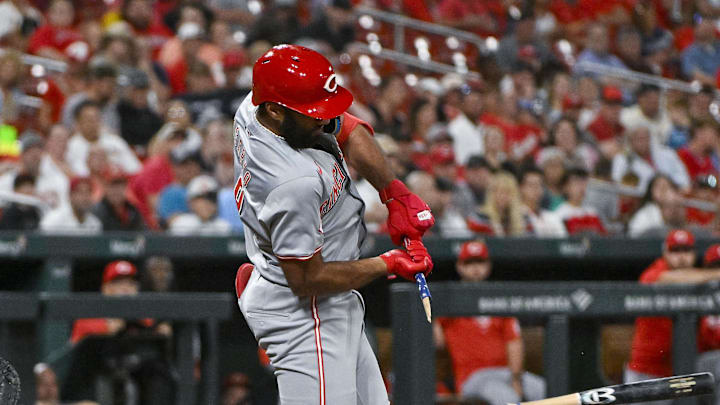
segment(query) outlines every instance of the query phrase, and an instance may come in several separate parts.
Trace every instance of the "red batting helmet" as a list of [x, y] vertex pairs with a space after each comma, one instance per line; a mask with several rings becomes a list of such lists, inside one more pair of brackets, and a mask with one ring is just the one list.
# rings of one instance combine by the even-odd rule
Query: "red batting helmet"
[[273, 102], [308, 116], [319, 119], [330, 119], [338, 116], [348, 109], [354, 98], [350, 92], [338, 84], [333, 68], [329, 61], [319, 53], [305, 47], [294, 45], [278, 45], [271, 49], [256, 61], [253, 70], [252, 102], [255, 106], [265, 102]]

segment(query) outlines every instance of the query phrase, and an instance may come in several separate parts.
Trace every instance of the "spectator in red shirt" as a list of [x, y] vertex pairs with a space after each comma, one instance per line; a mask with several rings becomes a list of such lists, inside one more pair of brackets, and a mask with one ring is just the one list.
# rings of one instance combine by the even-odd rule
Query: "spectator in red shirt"
[[50, 58], [66, 61], [71, 58], [82, 61], [86, 60], [89, 55], [89, 46], [83, 39], [82, 35], [77, 31], [73, 27], [75, 15], [75, 10], [71, 1], [67, 0], [54, 0], [50, 5], [47, 11], [47, 24], [37, 29], [30, 38], [27, 50], [31, 53]]
[[172, 32], [153, 14], [152, 1], [148, 0], [128, 0], [123, 3], [122, 12], [122, 17], [131, 27], [137, 39], [144, 42], [149, 48], [153, 59], [156, 59], [162, 47], [172, 35]]
[[[139, 291], [138, 283], [136, 279], [137, 271], [135, 265], [127, 261], [121, 260], [111, 262], [105, 267], [102, 280], [101, 293], [108, 296], [118, 296], [137, 295]], [[76, 343], [86, 336], [91, 335], [113, 335], [124, 329], [126, 323], [124, 319], [102, 318], [89, 318], [87, 319], [79, 319], [75, 321], [70, 339], [72, 343]]]
[[[625, 382], [632, 382], [654, 378], [669, 376], [673, 374], [672, 365], [672, 320], [662, 317], [641, 317], [636, 319], [630, 361], [625, 373]], [[674, 230], [668, 233], [664, 243], [662, 257], [658, 259], [645, 270], [640, 277], [640, 284], [690, 284], [701, 283], [720, 279], [720, 271], [712, 271], [694, 268], [695, 258], [695, 240], [693, 234], [684, 230]], [[648, 402], [652, 405], [671, 405], [672, 400]]]
[[[480, 317], [440, 318], [432, 325], [436, 348], [448, 350], [452, 362], [456, 392], [468, 399], [484, 399], [492, 405], [503, 405], [507, 403], [516, 403], [522, 400], [537, 400], [545, 397], [545, 383], [543, 379], [524, 370], [524, 349], [519, 322], [513, 318], [478, 316]], [[489, 277], [491, 270], [488, 248], [483, 242], [471, 241], [462, 245], [456, 265], [458, 274], [463, 282], [482, 282]]]
[[585, 169], [579, 168], [572, 168], [566, 171], [562, 181], [562, 189], [566, 201], [557, 207], [553, 212], [557, 215], [564, 225], [568, 235], [589, 234], [606, 235], [607, 231], [604, 224], [594, 207], [590, 206], [585, 203], [585, 199], [588, 183], [589, 174]]
[[687, 169], [688, 174], [691, 179], [695, 179], [700, 175], [718, 174], [714, 168], [712, 158], [716, 148], [720, 145], [720, 139], [716, 126], [709, 122], [704, 122], [695, 127], [692, 131], [689, 143], [684, 147], [678, 150], [677, 153]]

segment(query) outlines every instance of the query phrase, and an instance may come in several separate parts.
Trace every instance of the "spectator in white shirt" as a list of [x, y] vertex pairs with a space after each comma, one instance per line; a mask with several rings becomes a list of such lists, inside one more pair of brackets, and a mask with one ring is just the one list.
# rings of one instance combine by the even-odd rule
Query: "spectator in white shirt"
[[637, 104], [629, 107], [623, 108], [620, 114], [620, 123], [626, 128], [635, 128], [641, 126], [648, 128], [653, 140], [661, 144], [666, 144], [673, 126], [668, 113], [665, 108], [661, 105], [660, 98], [660, 90], [657, 86], [646, 84], [642, 84], [636, 93]]
[[637, 237], [646, 236], [652, 233], [661, 233], [668, 229], [676, 228], [684, 226], [684, 210], [680, 203], [680, 195], [677, 187], [667, 175], [658, 174], [650, 181], [638, 211], [633, 215], [628, 224], [628, 234], [632, 237]]
[[70, 204], [56, 208], [47, 213], [42, 219], [40, 225], [41, 230], [50, 233], [73, 234], [96, 234], [102, 231], [102, 222], [90, 212], [93, 203], [92, 196], [92, 180], [88, 177], [74, 177], [70, 183]]
[[557, 216], [549, 211], [542, 209], [541, 204], [544, 192], [544, 187], [543, 172], [538, 168], [534, 166], [528, 166], [523, 169], [519, 177], [519, 187], [520, 197], [523, 205], [524, 215], [528, 233], [538, 237], [565, 237], [567, 234], [564, 226]]
[[618, 154], [613, 158], [612, 173], [612, 180], [619, 183], [627, 174], [634, 174], [638, 180], [638, 189], [645, 190], [650, 180], [657, 174], [663, 174], [671, 178], [681, 189], [686, 190], [690, 187], [690, 181], [686, 168], [674, 150], [668, 147], [652, 141], [649, 129], [644, 126], [638, 126], [627, 131], [628, 150], [624, 153]]
[[17, 167], [0, 176], [0, 192], [12, 192], [14, 179], [20, 174], [32, 175], [35, 179], [34, 187], [36, 196], [46, 203], [49, 208], [54, 208], [63, 204], [67, 204], [68, 196], [69, 180], [63, 171], [54, 166], [49, 152], [63, 135], [67, 132], [64, 127], [57, 125], [50, 130], [47, 144], [39, 134], [31, 132], [24, 133], [20, 140], [21, 155]]
[[169, 229], [170, 233], [178, 235], [227, 235], [231, 233], [231, 225], [226, 221], [218, 217], [218, 212], [217, 195], [219, 188], [218, 184], [212, 176], [204, 175], [199, 175], [189, 182], [187, 190], [187, 199], [191, 212], [181, 214], [172, 219], [169, 225]]
[[100, 106], [96, 103], [91, 101], [84, 101], [78, 105], [74, 113], [75, 118], [76, 134], [70, 139], [66, 156], [66, 160], [76, 176], [86, 176], [90, 173], [87, 164], [87, 157], [91, 144], [99, 144], [106, 152], [110, 163], [122, 169], [122, 171], [130, 175], [137, 173], [142, 165], [125, 140], [115, 134], [109, 133], [102, 127]]

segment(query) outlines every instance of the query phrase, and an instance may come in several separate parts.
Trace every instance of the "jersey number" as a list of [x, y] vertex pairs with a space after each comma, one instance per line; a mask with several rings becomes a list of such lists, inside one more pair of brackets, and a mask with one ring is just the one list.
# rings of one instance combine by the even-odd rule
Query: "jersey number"
[[244, 200], [244, 195], [247, 185], [251, 179], [251, 173], [248, 171], [246, 171], [240, 175], [238, 179], [234, 188], [234, 195], [238, 212], [239, 214], [241, 211]]

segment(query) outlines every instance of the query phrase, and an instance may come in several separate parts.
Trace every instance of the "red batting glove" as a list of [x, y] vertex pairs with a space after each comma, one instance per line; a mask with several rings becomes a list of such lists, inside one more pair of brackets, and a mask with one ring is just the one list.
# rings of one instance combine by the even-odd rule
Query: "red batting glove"
[[389, 215], [388, 214], [387, 225], [392, 241], [397, 245], [402, 245], [404, 236], [413, 239], [420, 239], [427, 230], [434, 225], [435, 220], [428, 205], [414, 193], [410, 192], [403, 182], [399, 180], [394, 180], [379, 193], [381, 201], [387, 206]]
[[413, 282], [415, 274], [420, 273], [429, 274], [431, 262], [427, 259], [419, 263], [415, 263], [407, 252], [400, 249], [394, 249], [379, 256], [385, 263], [387, 267], [387, 272], [392, 275], [397, 275]]
[[431, 272], [434, 266], [430, 255], [424, 245], [420, 240], [405, 239], [405, 247], [407, 252], [414, 262], [419, 263], [423, 263], [425, 258], [429, 264], [428, 273], [426, 276]]

